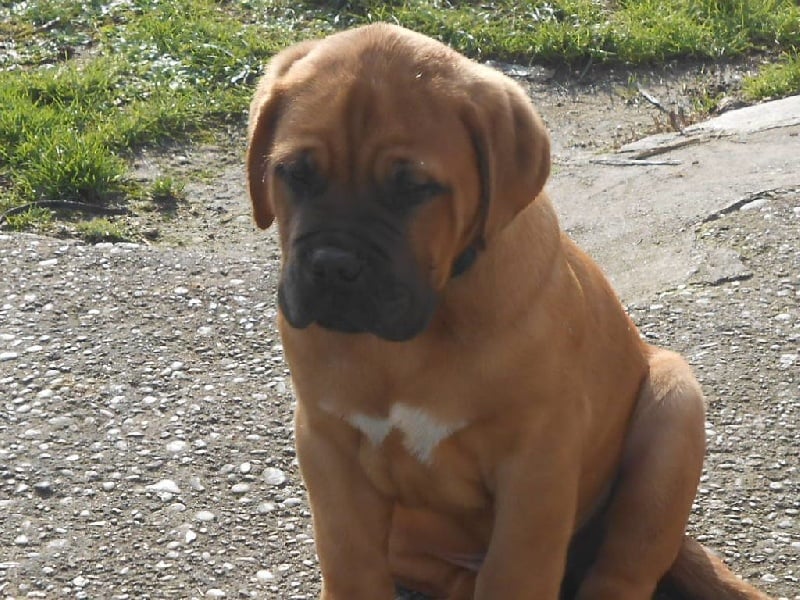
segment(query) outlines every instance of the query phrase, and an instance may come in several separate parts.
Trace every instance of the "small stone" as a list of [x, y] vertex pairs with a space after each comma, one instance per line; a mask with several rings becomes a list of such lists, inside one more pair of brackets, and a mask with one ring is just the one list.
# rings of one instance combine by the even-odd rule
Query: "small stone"
[[195, 519], [202, 522], [209, 522], [215, 519], [216, 517], [214, 513], [207, 510], [203, 510], [196, 513]]
[[274, 503], [270, 502], [263, 502], [258, 505], [257, 510], [260, 514], [265, 514], [274, 511], [275, 507]]
[[185, 451], [188, 446], [187, 442], [183, 440], [174, 440], [167, 443], [166, 448], [168, 452], [175, 454], [181, 453]]
[[180, 494], [180, 489], [174, 481], [170, 479], [164, 479], [154, 484], [146, 486], [146, 490], [157, 492], [164, 492], [172, 494]]
[[245, 483], [237, 483], [232, 486], [231, 491], [235, 494], [239, 495], [247, 493], [251, 488], [249, 484]]
[[82, 588], [86, 586], [89, 582], [89, 580], [84, 577], [80, 576], [76, 576], [72, 581], [73, 585], [74, 585], [79, 588]]
[[18, 354], [19, 353], [7, 351], [9, 352], [0, 352], [0, 362], [4, 362], [16, 359], [18, 358]]
[[262, 583], [268, 583], [274, 581], [275, 577], [271, 571], [266, 569], [262, 569], [256, 572], [256, 576], [257, 580]]
[[740, 209], [742, 211], [747, 211], [756, 210], [761, 208], [767, 204], [767, 200], [763, 198], [759, 198], [749, 202], [741, 206]]
[[33, 488], [35, 492], [39, 497], [44, 498], [48, 498], [53, 495], [54, 492], [52, 484], [50, 481], [45, 480], [34, 484]]
[[239, 470], [241, 473], [246, 474], [250, 472], [252, 468], [251, 463], [247, 462], [245, 462], [241, 464], [240, 463]]
[[28, 544], [29, 543], [29, 539], [26, 535], [22, 534], [21, 534], [14, 539], [14, 543], [17, 545], [23, 546]]
[[197, 539], [197, 533], [192, 530], [186, 530], [184, 538], [186, 543], [190, 543]]
[[299, 498], [293, 497], [289, 497], [291, 498], [287, 498], [281, 503], [286, 507], [293, 507], [297, 506], [302, 505], [303, 501]]
[[226, 596], [226, 594], [223, 590], [216, 588], [210, 588], [206, 593], [206, 597], [213, 598], [222, 598]]
[[189, 290], [188, 288], [184, 287], [176, 287], [174, 290], [175, 295], [182, 296], [188, 294]]
[[268, 484], [272, 486], [279, 486], [283, 484], [286, 480], [286, 476], [284, 472], [278, 468], [272, 467], [267, 467], [264, 471], [263, 480]]

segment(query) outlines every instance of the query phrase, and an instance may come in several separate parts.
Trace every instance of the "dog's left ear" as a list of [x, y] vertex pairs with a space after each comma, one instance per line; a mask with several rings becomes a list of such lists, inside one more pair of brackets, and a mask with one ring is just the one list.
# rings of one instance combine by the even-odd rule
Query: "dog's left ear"
[[517, 84], [505, 76], [481, 66], [479, 75], [473, 84], [464, 119], [470, 132], [476, 155], [481, 184], [481, 208], [484, 220], [482, 234], [485, 239], [490, 239], [506, 226], [516, 215], [536, 198], [542, 190], [549, 175], [551, 162], [549, 137], [545, 127], [527, 95]]
[[274, 218], [274, 212], [269, 194], [269, 157], [272, 147], [274, 134], [280, 115], [283, 91], [280, 85], [280, 80], [294, 63], [307, 55], [317, 42], [312, 40], [289, 47], [280, 52], [270, 60], [265, 73], [259, 82], [253, 99], [250, 106], [248, 129], [248, 145], [246, 158], [248, 189], [252, 204], [254, 220], [259, 228], [265, 229], [270, 226]]

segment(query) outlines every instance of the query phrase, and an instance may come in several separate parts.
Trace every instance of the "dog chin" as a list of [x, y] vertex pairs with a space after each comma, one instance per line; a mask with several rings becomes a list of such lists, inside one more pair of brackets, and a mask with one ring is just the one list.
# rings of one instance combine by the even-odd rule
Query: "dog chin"
[[313, 323], [329, 331], [345, 334], [372, 334], [386, 341], [401, 342], [411, 340], [425, 330], [430, 321], [433, 310], [408, 311], [402, 314], [391, 312], [384, 317], [370, 318], [366, 313], [353, 310], [313, 308], [292, 300], [291, 296], [280, 286], [278, 296], [280, 309], [288, 324], [297, 329], [305, 329]]

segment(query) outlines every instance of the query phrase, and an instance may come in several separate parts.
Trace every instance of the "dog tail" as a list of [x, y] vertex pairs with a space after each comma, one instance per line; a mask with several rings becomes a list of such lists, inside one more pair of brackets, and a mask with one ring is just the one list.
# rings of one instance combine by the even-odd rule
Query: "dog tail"
[[771, 600], [769, 597], [735, 575], [716, 555], [689, 536], [685, 536], [683, 544], [676, 560], [668, 573], [664, 578], [660, 587], [670, 599], [681, 600]]

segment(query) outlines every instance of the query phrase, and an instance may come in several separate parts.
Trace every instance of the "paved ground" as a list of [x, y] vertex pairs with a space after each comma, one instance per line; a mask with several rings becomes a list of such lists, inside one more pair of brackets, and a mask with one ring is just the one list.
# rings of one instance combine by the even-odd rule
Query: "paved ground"
[[[0, 598], [314, 598], [320, 586], [308, 511], [296, 469], [291, 432], [291, 386], [273, 325], [277, 254], [270, 236], [225, 236], [250, 227], [246, 218], [233, 218], [213, 249], [152, 247], [128, 244], [87, 246], [77, 242], [26, 235], [0, 235]], [[646, 337], [685, 353], [696, 368], [709, 400], [708, 459], [691, 524], [695, 534], [722, 554], [741, 573], [777, 597], [800, 599], [800, 432], [800, 249], [800, 97], [724, 117], [678, 136], [659, 138], [612, 155], [560, 154], [550, 189], [567, 228], [603, 264]], [[240, 179], [219, 202], [244, 203]], [[776, 112], [776, 120], [754, 126], [754, 118]]]

